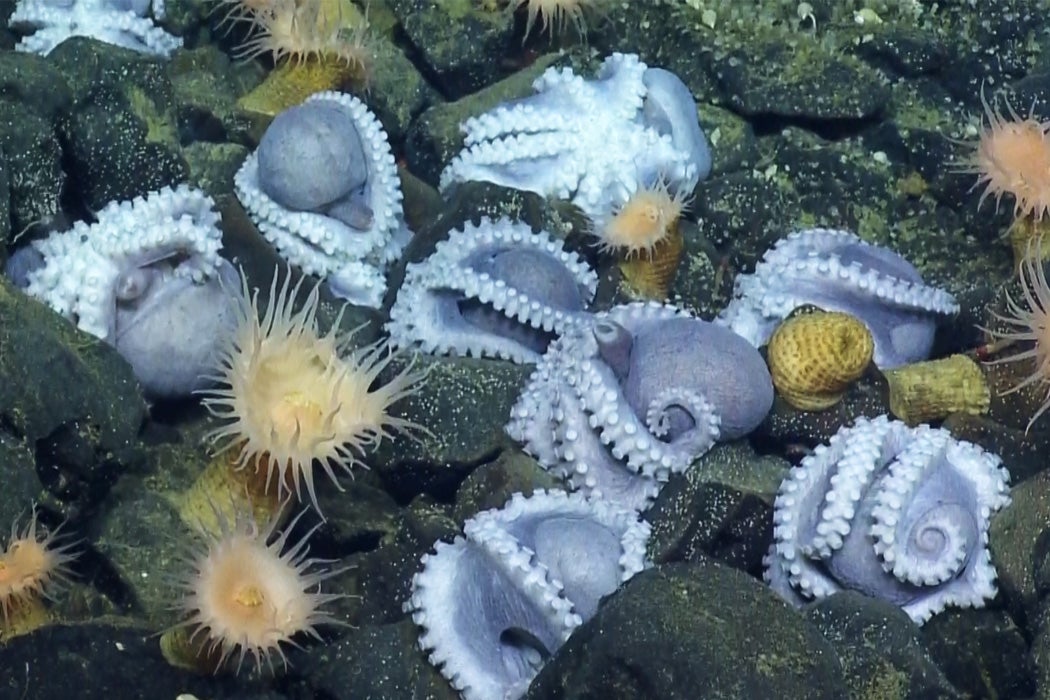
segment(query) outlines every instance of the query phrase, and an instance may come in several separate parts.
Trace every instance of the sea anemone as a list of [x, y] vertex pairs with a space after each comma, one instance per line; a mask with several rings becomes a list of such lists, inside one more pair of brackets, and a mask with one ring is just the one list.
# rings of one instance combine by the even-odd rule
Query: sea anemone
[[287, 659], [282, 644], [294, 644], [293, 637], [302, 633], [320, 639], [317, 629], [322, 624], [343, 624], [321, 607], [343, 595], [319, 593], [319, 584], [345, 570], [324, 568], [328, 561], [308, 557], [308, 540], [319, 524], [293, 544], [288, 544], [289, 534], [306, 511], [304, 510], [276, 537], [277, 517], [261, 528], [252, 516], [241, 513], [233, 524], [222, 518], [222, 531], [214, 536], [203, 535], [206, 544], [193, 558], [188, 571], [179, 584], [185, 594], [176, 606], [185, 618], [173, 629], [186, 629], [185, 647], [173, 648], [171, 630], [161, 639], [166, 653], [183, 654], [176, 662], [196, 661], [200, 670], [220, 671], [236, 652], [238, 659], [235, 671], [239, 671], [246, 656], [252, 656], [256, 672], [261, 671], [264, 663], [273, 672], [273, 655], [278, 655], [286, 669]]
[[1050, 122], [1041, 122], [1034, 117], [1034, 103], [1027, 116], [1022, 117], [1007, 103], [1005, 116], [986, 100], [982, 90], [981, 99], [987, 123], [983, 128], [973, 152], [961, 165], [961, 171], [979, 175], [975, 187], [985, 185], [978, 204], [994, 195], [997, 209], [1003, 194], [1014, 196], [1014, 213], [1016, 218], [1029, 217], [1039, 222], [1050, 208], [1050, 144], [1047, 139]]
[[239, 22], [257, 23], [257, 18], [264, 14], [272, 11], [276, 0], [217, 0], [211, 12], [226, 11], [219, 23], [220, 27], [225, 24], [233, 25]]
[[349, 473], [366, 451], [376, 447], [383, 437], [425, 430], [413, 422], [390, 414], [391, 405], [417, 391], [426, 374], [409, 363], [384, 385], [376, 379], [396, 356], [383, 341], [350, 350], [353, 334], [340, 331], [341, 312], [326, 335], [318, 334], [316, 316], [319, 300], [319, 284], [310, 291], [301, 309], [295, 313], [292, 307], [303, 280], [290, 289], [288, 275], [278, 291], [276, 274], [271, 284], [269, 305], [260, 320], [258, 290], [251, 294], [244, 277], [237, 307], [238, 325], [221, 351], [215, 387], [205, 391], [205, 404], [214, 415], [227, 421], [211, 433], [211, 440], [222, 443], [217, 450], [240, 449], [233, 463], [235, 468], [265, 469], [267, 485], [276, 477], [279, 495], [293, 490], [302, 501], [303, 483], [315, 508], [319, 508], [315, 491], [314, 464], [318, 464], [338, 487], [334, 466]]
[[510, 0], [509, 9], [513, 13], [523, 6], [527, 6], [527, 19], [525, 35], [527, 38], [538, 19], [540, 23], [540, 32], [548, 31], [562, 33], [571, 22], [581, 36], [586, 34], [586, 25], [584, 15], [585, 9], [592, 5], [595, 0]]
[[368, 23], [364, 16], [357, 13], [347, 0], [237, 0], [227, 17], [247, 20], [253, 25], [251, 37], [239, 47], [235, 55], [238, 59], [249, 60], [261, 55], [270, 55], [275, 64], [285, 58], [297, 64], [325, 59], [337, 60], [364, 73], [368, 70], [369, 52], [367, 41]]
[[11, 534], [6, 548], [0, 555], [0, 607], [5, 625], [21, 609], [36, 602], [42, 597], [50, 598], [50, 591], [57, 586], [67, 583], [73, 575], [68, 565], [78, 556], [70, 550], [77, 544], [60, 534], [61, 526], [51, 531], [38, 527], [37, 511], [34, 507], [28, 524], [20, 530], [17, 521], [12, 525]]
[[1047, 392], [1039, 407], [1029, 421], [1025, 431], [1030, 430], [1033, 424], [1050, 406], [1050, 288], [1039, 252], [1041, 248], [1039, 241], [1030, 244], [1028, 254], [1023, 258], [1019, 267], [1019, 279], [1023, 303], [1006, 293], [1006, 315], [992, 311], [993, 318], [1006, 325], [1004, 330], [982, 329], [996, 340], [996, 344], [1003, 348], [1019, 343], [1023, 344], [1020, 350], [1005, 357], [989, 361], [989, 365], [1032, 360], [1032, 370], [1019, 382], [1002, 393], [1009, 394], [1034, 384], [1047, 385]]
[[688, 203], [688, 194], [680, 191], [671, 194], [666, 183], [661, 181], [649, 188], [644, 187], [635, 192], [626, 203], [621, 206], [609, 220], [597, 226], [593, 233], [598, 239], [598, 245], [601, 250], [622, 249], [630, 257], [644, 252], [651, 256], [656, 246], [672, 232]]

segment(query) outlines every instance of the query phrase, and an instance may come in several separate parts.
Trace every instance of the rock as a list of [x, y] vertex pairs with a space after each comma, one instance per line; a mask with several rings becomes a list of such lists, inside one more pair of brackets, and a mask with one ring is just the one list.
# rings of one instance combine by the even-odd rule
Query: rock
[[395, 497], [410, 497], [421, 492], [450, 495], [466, 475], [479, 465], [494, 458], [506, 444], [502, 429], [532, 368], [500, 361], [464, 358], [431, 358], [420, 356], [419, 365], [428, 370], [427, 380], [419, 392], [396, 406], [401, 416], [425, 427], [429, 432], [417, 440], [401, 437], [384, 441], [376, 453], [366, 460], [380, 475]]
[[962, 693], [955, 689], [934, 662], [924, 645], [920, 630], [903, 611], [893, 604], [852, 591], [844, 591], [824, 599], [805, 611], [806, 618], [815, 625], [834, 646], [841, 661], [851, 698], [877, 698], [881, 700], [904, 700], [910, 698], [963, 698]]
[[276, 700], [282, 696], [240, 689], [220, 679], [198, 675], [172, 667], [163, 659], [154, 630], [111, 621], [68, 625], [49, 625], [25, 636], [17, 637], [0, 647], [0, 666], [6, 670], [0, 687], [0, 696], [14, 700], [22, 698], [37, 700], [154, 700], [160, 697], [172, 698], [186, 693], [213, 700]]
[[0, 436], [22, 442], [30, 449], [42, 487], [64, 502], [73, 502], [76, 507], [89, 507], [101, 499], [118, 475], [141, 460], [136, 437], [147, 412], [130, 367], [111, 346], [81, 332], [70, 323], [9, 285], [6, 280], [0, 280], [0, 427]]
[[428, 0], [387, 0], [387, 4], [399, 21], [405, 35], [419, 53], [419, 57], [435, 78], [442, 92], [455, 98], [467, 94], [495, 81], [509, 71], [504, 63], [492, 58], [506, 54], [513, 45], [513, 22], [505, 12], [484, 9], [473, 2], [432, 2]]
[[306, 677], [309, 684], [318, 695], [335, 700], [456, 700], [460, 697], [428, 661], [415, 642], [419, 631], [409, 618], [396, 623], [380, 626], [367, 626], [349, 631], [342, 639], [330, 645], [310, 650], [298, 664], [297, 670]]
[[532, 683], [526, 700], [601, 698], [605, 700], [633, 700], [647, 698], [694, 700], [702, 695], [705, 699], [814, 698], [842, 700], [848, 692], [835, 648], [796, 611], [758, 581], [728, 567], [713, 563], [665, 565], [639, 574], [601, 605], [595, 617], [578, 628]]
[[1009, 616], [1003, 610], [983, 609], [979, 610], [952, 610], [935, 616], [922, 627], [922, 636], [931, 656], [954, 686], [968, 696], [976, 698], [1031, 698], [1037, 691], [1034, 660], [1028, 652], [1028, 643], [1025, 632], [1017, 627]]
[[60, 121], [60, 130], [66, 146], [70, 176], [80, 189], [79, 194], [88, 210], [98, 210], [111, 201], [124, 201], [168, 185], [175, 186], [187, 178], [189, 169], [181, 153], [173, 90], [164, 70], [164, 63], [131, 51], [77, 36], [64, 42], [51, 52], [50, 59], [64, 74], [73, 91], [74, 105]]
[[877, 73], [856, 59], [849, 56], [827, 53], [815, 43], [800, 42], [793, 47], [779, 41], [765, 41], [758, 39], [745, 49], [729, 55], [728, 59], [720, 64], [717, 74], [733, 108], [749, 115], [771, 114], [784, 117], [818, 119], [860, 119], [874, 116], [886, 108], [890, 95], [887, 85]]
[[0, 153], [2, 160], [0, 167], [0, 197], [3, 201], [0, 212], [7, 214], [0, 224], [0, 239], [5, 241], [12, 235], [16, 235], [32, 224], [42, 223], [50, 225], [62, 223], [60, 199], [67, 178], [62, 168], [62, 149], [50, 119], [35, 114], [26, 104], [0, 99]]

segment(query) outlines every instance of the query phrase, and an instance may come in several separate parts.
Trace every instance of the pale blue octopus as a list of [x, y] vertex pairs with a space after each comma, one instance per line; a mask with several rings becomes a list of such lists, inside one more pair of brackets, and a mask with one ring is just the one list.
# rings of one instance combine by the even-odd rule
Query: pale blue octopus
[[523, 695], [544, 661], [560, 647], [576, 627], [594, 615], [601, 598], [613, 592], [634, 575], [652, 565], [645, 553], [651, 528], [632, 511], [623, 510], [603, 500], [559, 491], [538, 491], [527, 497], [516, 493], [503, 508], [484, 511], [464, 523], [464, 535], [451, 543], [440, 542], [422, 559], [423, 569], [412, 579], [412, 593], [405, 607], [422, 630], [418, 644], [465, 700], [515, 700]]
[[110, 203], [96, 214], [96, 223], [77, 222], [70, 231], [55, 233], [15, 252], [5, 269], [8, 276], [29, 295], [41, 301], [85, 331], [113, 345], [130, 364], [147, 394], [155, 399], [187, 396], [206, 385], [214, 354], [235, 322], [234, 299], [230, 291], [241, 288], [236, 270], [220, 256], [221, 234], [213, 200], [199, 190], [184, 185], [157, 191], [131, 201]]
[[894, 251], [868, 243], [848, 231], [817, 228], [792, 233], [768, 251], [750, 274], [741, 274], [736, 278], [734, 298], [716, 320], [739, 334], [757, 347], [767, 342], [776, 326], [797, 307], [810, 304], [826, 310], [846, 312], [862, 320], [872, 333], [875, 345], [874, 360], [878, 367], [886, 369], [927, 359], [931, 350], [938, 321], [959, 312], [959, 305], [949, 292], [926, 284], [914, 266]]
[[56, 46], [72, 36], [88, 36], [109, 44], [156, 56], [167, 57], [182, 45], [182, 39], [169, 34], [153, 23], [149, 16], [151, 5], [155, 18], [164, 19], [164, 4], [162, 0], [62, 0], [20, 0], [8, 23], [14, 30], [31, 32], [16, 45], [16, 50], [46, 55]]
[[547, 350], [511, 412], [505, 431], [542, 465], [567, 480], [571, 488], [602, 496], [626, 508], [641, 510], [649, 506], [671, 474], [684, 472], [719, 439], [736, 439], [756, 429], [772, 407], [774, 392], [767, 366], [758, 351], [730, 330], [694, 317], [675, 307], [653, 303], [634, 303], [596, 315], [591, 322], [569, 329]]
[[998, 457], [971, 443], [954, 439], [948, 431], [923, 425], [914, 428], [885, 416], [872, 419], [862, 418], [844, 428], [795, 467], [781, 485], [774, 506], [774, 542], [765, 560], [765, 577], [775, 591], [797, 606], [847, 588], [897, 604], [919, 625], [949, 605], [979, 607], [995, 595], [996, 572], [987, 547], [990, 516], [1009, 504], [1008, 473]]
[[494, 220], [482, 218], [478, 224], [468, 223], [450, 233], [448, 239], [437, 244], [434, 254], [422, 262], [407, 265], [404, 279], [386, 326], [393, 347], [417, 348], [430, 354], [501, 358], [520, 363], [536, 362], [553, 339], [568, 327], [588, 318], [587, 307], [596, 292], [597, 276], [577, 254], [568, 251], [547, 232], [533, 232], [528, 225], [505, 218]]
[[351, 95], [335, 92], [320, 92], [277, 115], [261, 139], [258, 149], [247, 158], [235, 177], [236, 194], [261, 233], [289, 263], [299, 266], [305, 273], [324, 278], [335, 295], [361, 306], [380, 307], [386, 288], [385, 270], [398, 256], [412, 234], [404, 223], [400, 182], [395, 161], [383, 126], [362, 101]]
[[594, 80], [585, 80], [568, 69], [549, 68], [534, 83], [535, 95], [503, 104], [488, 113], [466, 120], [461, 127], [466, 134], [464, 150], [451, 161], [441, 175], [441, 190], [449, 191], [462, 181], [479, 180], [571, 201], [599, 225], [641, 189], [664, 185], [671, 193], [690, 193], [698, 181], [710, 174], [711, 160], [709, 145], [699, 123], [695, 100], [679, 78], [666, 70], [649, 67], [632, 54], [615, 53], [606, 58]]

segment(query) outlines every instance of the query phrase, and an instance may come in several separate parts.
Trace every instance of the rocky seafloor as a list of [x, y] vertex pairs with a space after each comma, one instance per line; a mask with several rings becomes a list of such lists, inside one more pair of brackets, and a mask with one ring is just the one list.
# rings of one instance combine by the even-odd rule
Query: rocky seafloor
[[[1012, 279], [1008, 208], [978, 207], [973, 175], [953, 167], [981, 126], [981, 91], [1007, 89], [1011, 104], [1050, 120], [1050, 14], [1041, 0], [948, 1], [915, 13], [924, 3], [870, 3], [879, 21], [856, 22], [863, 2], [754, 2], [754, 13], [737, 13], [738, 3], [612, 2], [583, 42], [540, 35], [523, 42], [523, 18], [470, 0], [371, 0], [376, 56], [365, 100], [381, 119], [402, 167], [406, 220], [417, 234], [393, 272], [384, 309], [348, 311], [342, 323], [377, 338], [406, 263], [424, 258], [451, 228], [476, 217], [509, 215], [560, 233], [600, 271], [597, 309], [626, 300], [615, 266], [599, 258], [562, 204], [484, 184], [469, 184], [447, 202], [435, 190], [440, 171], [460, 147], [460, 121], [528, 91], [530, 81], [550, 65], [570, 65], [585, 75], [612, 51], [630, 52], [676, 73], [692, 92], [713, 150], [713, 174], [698, 185], [684, 227], [686, 250], [670, 295], [673, 302], [709, 319], [728, 302], [735, 273], [749, 270], [772, 243], [791, 230], [816, 226], [844, 228], [897, 251], [959, 300], [961, 312], [938, 330], [936, 355], [967, 351], [984, 342], [978, 328]], [[387, 441], [339, 492], [326, 483], [318, 495], [326, 520], [311, 540], [312, 553], [352, 566], [325, 587], [348, 596], [330, 606], [348, 624], [289, 652], [290, 668], [276, 679], [197, 675], [166, 664], [157, 636], [177, 619], [171, 596], [186, 530], [173, 503], [207, 464], [210, 417], [195, 401], [147, 405], [128, 365], [111, 349], [0, 280], [0, 528], [38, 502], [46, 522], [65, 526], [83, 540], [72, 587], [55, 595], [51, 624], [0, 645], [0, 698], [457, 698], [417, 644], [419, 630], [403, 608], [422, 555], [481, 510], [500, 506], [513, 494], [558, 484], [504, 434], [503, 425], [532, 368], [496, 360], [435, 358], [424, 392], [398, 408], [432, 432], [419, 442]], [[850, 591], [796, 611], [762, 583], [762, 559], [773, 538], [772, 501], [791, 464], [855, 417], [887, 412], [885, 389], [876, 377], [860, 382], [834, 410], [799, 413], [779, 400], [762, 426], [747, 438], [717, 445], [684, 475], [673, 476], [645, 517], [654, 527], [649, 553], [655, 564], [612, 595], [544, 666], [526, 698], [1032, 698], [1050, 695], [1050, 636], [1048, 630], [1050, 479], [1043, 453], [1050, 441], [1050, 418], [1024, 431], [1040, 393], [993, 396], [988, 416], [949, 416], [951, 431], [1000, 455], [1011, 474], [1011, 505], [993, 519], [989, 543], [1000, 592], [983, 610], [947, 609], [919, 628], [896, 606]], [[266, 64], [230, 60], [231, 43], [206, 6], [175, 0], [163, 25], [187, 41], [168, 61], [83, 38], [69, 39], [45, 57], [12, 51], [17, 35], [0, 29], [0, 233], [11, 247], [38, 222], [67, 221], [166, 185], [189, 181], [215, 196], [223, 216], [224, 252], [265, 289], [277, 259], [233, 197], [233, 175], [260, 136], [258, 124], [237, 109], [236, 100], [264, 79]], [[340, 304], [326, 295], [321, 314], [331, 321]], [[15, 3], [0, 0], [0, 18], [10, 15]]]

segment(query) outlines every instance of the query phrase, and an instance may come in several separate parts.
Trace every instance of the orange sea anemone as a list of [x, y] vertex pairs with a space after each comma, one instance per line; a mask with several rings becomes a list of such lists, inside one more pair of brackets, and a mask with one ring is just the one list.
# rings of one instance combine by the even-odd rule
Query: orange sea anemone
[[598, 239], [598, 245], [601, 250], [622, 249], [629, 256], [645, 253], [651, 255], [656, 245], [671, 233], [688, 204], [688, 193], [677, 191], [672, 194], [665, 182], [659, 182], [652, 187], [639, 189], [607, 222], [597, 225], [593, 233]]
[[19, 531], [17, 520], [12, 526], [11, 533], [6, 549], [0, 555], [0, 608], [5, 624], [15, 611], [43, 597], [50, 597], [50, 590], [56, 586], [68, 583], [72, 575], [69, 565], [77, 555], [70, 550], [77, 544], [60, 534], [61, 527], [49, 532], [46, 528], [38, 528], [37, 512], [34, 507], [28, 524]]
[[304, 511], [274, 539], [278, 519], [274, 519], [261, 528], [250, 515], [240, 514], [233, 525], [222, 520], [222, 532], [214, 537], [206, 537], [205, 547], [194, 557], [190, 570], [179, 583], [185, 594], [177, 606], [186, 618], [177, 626], [188, 630], [186, 639], [199, 664], [207, 664], [209, 671], [221, 670], [234, 654], [238, 654], [237, 671], [247, 656], [252, 656], [257, 673], [265, 664], [273, 672], [273, 655], [278, 655], [286, 668], [288, 662], [281, 644], [290, 643], [296, 635], [305, 634], [320, 639], [317, 629], [322, 624], [342, 624], [321, 607], [342, 595], [319, 593], [319, 583], [345, 570], [323, 568], [326, 561], [309, 557], [307, 542], [316, 526], [294, 544], [288, 544], [289, 535]]
[[1028, 254], [1023, 258], [1019, 267], [1019, 279], [1022, 292], [1023, 304], [1007, 293], [1006, 297], [1006, 314], [992, 313], [993, 317], [1005, 325], [1007, 330], [982, 329], [1005, 347], [1021, 342], [1021, 349], [1009, 356], [989, 361], [989, 365], [1009, 362], [1032, 361], [1032, 371], [1020, 382], [1003, 392], [1009, 394], [1034, 384], [1045, 385], [1047, 392], [1041, 404], [1029, 421], [1025, 431], [1030, 430], [1033, 424], [1050, 406], [1050, 290], [1042, 261], [1039, 255], [1040, 244], [1036, 241], [1030, 245]]
[[205, 391], [205, 404], [213, 414], [227, 421], [211, 433], [212, 440], [223, 442], [218, 450], [238, 449], [235, 468], [266, 469], [268, 485], [276, 477], [279, 494], [294, 490], [301, 500], [304, 486], [316, 509], [314, 465], [319, 465], [338, 488], [334, 466], [348, 472], [366, 452], [378, 445], [382, 438], [423, 429], [418, 424], [390, 414], [391, 405], [417, 391], [425, 375], [410, 363], [383, 385], [376, 379], [395, 357], [384, 340], [356, 349], [350, 349], [353, 334], [339, 330], [342, 311], [327, 334], [318, 334], [316, 316], [319, 300], [319, 284], [310, 291], [301, 309], [295, 313], [292, 307], [303, 281], [290, 289], [288, 275], [278, 292], [276, 274], [270, 288], [270, 303], [260, 320], [257, 291], [252, 295], [244, 279], [238, 305], [238, 325], [220, 354], [216, 387]]
[[978, 174], [977, 186], [985, 186], [980, 198], [980, 203], [990, 196], [995, 197], [997, 209], [1003, 194], [1013, 195], [1015, 217], [1031, 217], [1038, 222], [1050, 209], [1050, 143], [1047, 138], [1050, 122], [1041, 122], [1035, 118], [1031, 108], [1027, 116], [1021, 117], [1007, 102], [1007, 116], [1003, 115], [996, 107], [988, 103], [982, 91], [981, 98], [987, 124], [983, 127], [974, 151], [962, 164], [962, 171]]

